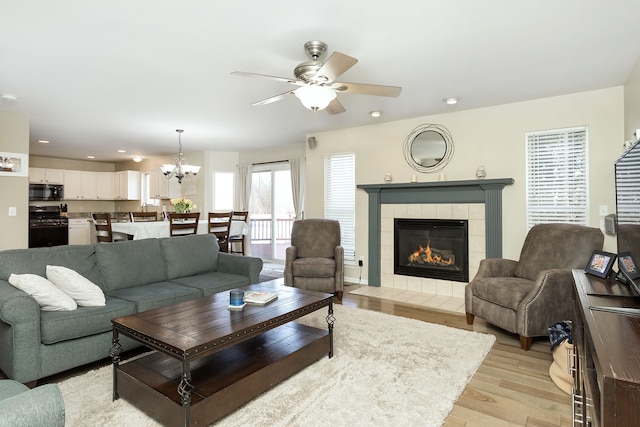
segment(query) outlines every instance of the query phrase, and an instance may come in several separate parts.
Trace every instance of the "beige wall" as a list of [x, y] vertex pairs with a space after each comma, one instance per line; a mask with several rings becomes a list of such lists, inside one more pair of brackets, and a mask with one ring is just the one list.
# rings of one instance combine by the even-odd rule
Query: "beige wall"
[[305, 150], [306, 146], [305, 142], [300, 144], [294, 144], [268, 148], [260, 150], [255, 150], [239, 153], [239, 158], [240, 164], [250, 164], [257, 163], [274, 162], [296, 158], [304, 158], [306, 154]]
[[[625, 140], [634, 140], [634, 133], [636, 129], [640, 129], [640, 57], [639, 57], [625, 85], [624, 92], [625, 124]], [[640, 139], [640, 135], [636, 135], [635, 139]]]
[[68, 159], [37, 156], [30, 156], [30, 167], [48, 168], [55, 169], [76, 170], [100, 172], [112, 172], [116, 170], [114, 163]]
[[[517, 260], [527, 230], [525, 219], [525, 132], [586, 125], [589, 133], [589, 181], [590, 225], [599, 227], [601, 218], [598, 212], [599, 205], [607, 205], [610, 213], [615, 211], [613, 164], [622, 151], [624, 122], [623, 87], [608, 89], [453, 113], [315, 134], [318, 144], [314, 150], [307, 149], [307, 194], [323, 194], [323, 159], [325, 154], [349, 151], [356, 152], [356, 184], [383, 183], [384, 173], [391, 173], [395, 182], [409, 182], [411, 175], [416, 174], [420, 182], [436, 181], [439, 174], [418, 173], [409, 167], [403, 158], [403, 145], [408, 134], [418, 125], [428, 123], [443, 125], [451, 132], [455, 146], [455, 152], [449, 165], [443, 170], [447, 180], [475, 180], [475, 172], [479, 165], [484, 166], [488, 178], [515, 178], [515, 184], [506, 187], [503, 193], [503, 256]], [[364, 191], [356, 189], [356, 254], [367, 257], [368, 240], [367, 197]], [[307, 217], [323, 217], [322, 197], [307, 198]], [[605, 247], [615, 252], [615, 239], [607, 236]], [[345, 276], [358, 277], [354, 267], [346, 267]]]
[[[15, 248], [26, 248], [28, 244], [28, 177], [14, 177], [0, 176], [0, 250]], [[29, 150], [29, 121], [26, 115], [20, 113], [0, 110], [0, 152], [6, 152], [28, 154]], [[17, 211], [17, 216], [8, 216], [9, 207], [15, 207]]]

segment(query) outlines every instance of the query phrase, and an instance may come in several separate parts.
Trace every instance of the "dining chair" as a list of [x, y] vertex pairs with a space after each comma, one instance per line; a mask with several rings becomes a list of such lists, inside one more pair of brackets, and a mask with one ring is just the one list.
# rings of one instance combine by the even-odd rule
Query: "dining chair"
[[220, 247], [220, 251], [225, 252], [229, 252], [229, 235], [232, 211], [226, 212], [208, 212], [208, 232], [216, 235]]
[[197, 234], [198, 223], [200, 216], [200, 212], [190, 213], [178, 213], [172, 212], [169, 213], [170, 231], [170, 236], [173, 237], [186, 235]]
[[130, 211], [129, 214], [130, 220], [131, 222], [150, 221], [156, 221], [158, 220], [157, 213], [155, 212], [142, 212]]
[[[228, 240], [229, 242], [229, 253], [237, 253], [245, 255], [245, 237], [244, 233], [239, 235], [230, 235]], [[247, 224], [249, 215], [248, 211], [232, 211], [231, 217], [231, 221], [239, 221]], [[240, 247], [240, 251], [234, 250], [234, 244], [238, 244]]]
[[129, 240], [130, 236], [126, 234], [112, 231], [111, 221], [111, 217], [110, 213], [104, 212], [99, 213], [95, 211], [92, 215], [98, 243], [109, 242], [113, 242]]

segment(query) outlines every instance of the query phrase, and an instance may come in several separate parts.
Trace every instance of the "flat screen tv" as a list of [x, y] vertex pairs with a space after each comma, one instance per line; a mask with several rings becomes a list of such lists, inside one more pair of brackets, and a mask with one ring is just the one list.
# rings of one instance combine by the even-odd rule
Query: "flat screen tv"
[[640, 141], [638, 141], [625, 152], [615, 163], [616, 207], [618, 266], [618, 279], [631, 285], [640, 296], [640, 160]]

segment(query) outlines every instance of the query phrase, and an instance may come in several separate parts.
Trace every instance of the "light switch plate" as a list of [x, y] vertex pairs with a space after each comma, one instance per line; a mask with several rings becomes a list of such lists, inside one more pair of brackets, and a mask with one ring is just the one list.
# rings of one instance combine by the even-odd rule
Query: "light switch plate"
[[9, 207], [8, 210], [8, 216], [17, 216], [17, 208], [15, 207]]

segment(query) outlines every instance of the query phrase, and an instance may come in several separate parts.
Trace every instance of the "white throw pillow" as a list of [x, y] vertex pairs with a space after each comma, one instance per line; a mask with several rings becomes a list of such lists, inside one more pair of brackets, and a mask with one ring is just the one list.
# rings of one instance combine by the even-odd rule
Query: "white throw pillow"
[[65, 293], [75, 300], [78, 306], [105, 306], [106, 302], [102, 289], [80, 274], [75, 271], [65, 267], [46, 265], [46, 273], [47, 277], [51, 282]]
[[10, 284], [34, 297], [43, 311], [69, 311], [77, 309], [77, 304], [71, 297], [58, 288], [51, 282], [45, 278], [34, 274], [11, 274], [8, 280]]

